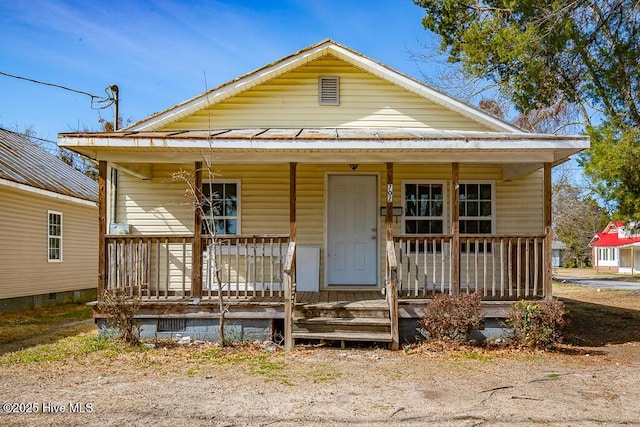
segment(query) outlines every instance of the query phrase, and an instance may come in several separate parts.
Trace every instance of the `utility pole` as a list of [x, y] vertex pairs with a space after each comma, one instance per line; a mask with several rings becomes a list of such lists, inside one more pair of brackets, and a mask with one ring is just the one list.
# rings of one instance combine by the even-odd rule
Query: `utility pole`
[[114, 122], [113, 126], [114, 132], [118, 130], [119, 108], [119, 89], [117, 85], [112, 83], [109, 87], [113, 95], [114, 107]]

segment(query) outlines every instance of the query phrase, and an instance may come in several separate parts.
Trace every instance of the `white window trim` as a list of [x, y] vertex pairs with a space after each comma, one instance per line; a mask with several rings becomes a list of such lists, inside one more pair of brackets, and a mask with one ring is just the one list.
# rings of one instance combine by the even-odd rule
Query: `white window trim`
[[[58, 211], [48, 210], [47, 213], [47, 218], [46, 222], [47, 226], [47, 242], [46, 246], [47, 250], [47, 261], [51, 263], [59, 263], [63, 262], [63, 238], [64, 232], [63, 217], [63, 213]], [[50, 215], [58, 215], [60, 219], [60, 236], [55, 236], [50, 234]], [[50, 239], [59, 239], [59, 259], [52, 259], [50, 256], [50, 250], [51, 248], [50, 243]]]
[[448, 234], [449, 217], [448, 213], [449, 209], [448, 192], [448, 182], [445, 180], [414, 180], [408, 179], [406, 180], [401, 180], [401, 201], [402, 205], [401, 226], [401, 230], [402, 234], [406, 234], [405, 222], [407, 218], [434, 219], [440, 219], [440, 217], [406, 217], [405, 198], [405, 188], [406, 184], [439, 184], [443, 186], [443, 210], [442, 214], [443, 228], [443, 234]]
[[206, 179], [208, 180], [203, 180], [203, 184], [236, 184], [237, 200], [237, 216], [219, 216], [214, 219], [237, 219], [237, 230], [236, 234], [220, 234], [217, 236], [233, 236], [242, 234], [241, 219], [241, 179]]
[[[496, 234], [496, 189], [495, 180], [462, 180], [458, 182], [461, 184], [491, 184], [491, 209], [492, 213], [491, 217], [491, 234]], [[478, 216], [474, 217], [460, 216], [459, 221], [467, 220], [471, 220], [481, 218], [490, 218]]]

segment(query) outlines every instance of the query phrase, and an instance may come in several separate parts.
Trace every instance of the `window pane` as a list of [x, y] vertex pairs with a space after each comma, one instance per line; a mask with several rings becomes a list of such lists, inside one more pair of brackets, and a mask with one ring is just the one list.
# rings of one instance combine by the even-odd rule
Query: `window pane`
[[226, 234], [237, 234], [237, 220], [233, 219], [227, 219], [229, 220], [225, 220]]
[[492, 230], [491, 229], [491, 221], [484, 220], [482, 221], [478, 221], [479, 223], [479, 233], [483, 233], [490, 234]]
[[461, 230], [463, 229], [462, 224], [464, 224], [464, 227], [465, 231], [461, 231], [461, 232], [470, 234], [474, 234], [478, 233], [478, 221], [472, 220], [467, 220], [465, 221], [461, 221]]
[[425, 234], [429, 232], [429, 225], [430, 221], [428, 220], [421, 220], [416, 222], [418, 222], [418, 233], [421, 234]]
[[491, 184], [480, 184], [480, 198], [483, 200], [491, 200]]
[[416, 234], [417, 232], [417, 221], [412, 220], [409, 220], [405, 221], [405, 232], [408, 234]]
[[419, 216], [429, 216], [429, 202], [427, 198], [423, 196], [422, 196], [420, 200], [419, 201]]
[[405, 216], [416, 216], [416, 205], [415, 201], [406, 200], [405, 211]]
[[213, 200], [218, 200], [224, 198], [224, 188], [223, 184], [219, 183], [212, 183], [211, 185], [213, 192], [211, 195]]
[[435, 200], [431, 202], [431, 216], [442, 216], [443, 214], [443, 204], [442, 200]]
[[469, 200], [478, 200], [479, 198], [478, 185], [474, 184], [467, 184], [466, 194], [466, 198]]
[[432, 220], [431, 223], [430, 229], [430, 233], [435, 234], [442, 234], [443, 232], [443, 221], [436, 220]]
[[491, 202], [489, 201], [487, 202], [480, 202], [480, 216], [491, 216], [492, 212], [491, 211]]
[[236, 201], [234, 200], [226, 200], [224, 203], [225, 208], [224, 211], [224, 216], [237, 216], [237, 208]]
[[466, 209], [467, 211], [465, 216], [478, 216], [478, 202], [467, 202], [466, 205]]

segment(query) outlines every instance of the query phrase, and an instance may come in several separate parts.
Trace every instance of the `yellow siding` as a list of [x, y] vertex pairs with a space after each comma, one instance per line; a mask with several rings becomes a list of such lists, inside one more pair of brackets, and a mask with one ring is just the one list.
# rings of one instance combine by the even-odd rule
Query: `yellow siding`
[[[361, 70], [332, 56], [327, 55], [231, 98], [170, 124], [161, 130], [177, 130], [280, 127], [363, 127], [367, 128], [402, 127], [433, 128], [437, 129], [491, 131], [487, 127], [468, 118]], [[338, 76], [340, 80], [340, 106], [318, 106], [318, 76]]]
[[[184, 195], [187, 184], [172, 181], [171, 174], [181, 169], [188, 169], [190, 165], [164, 164], [155, 164], [153, 168], [153, 180], [144, 181], [123, 173], [119, 176], [118, 199], [118, 221], [127, 222], [132, 226], [132, 232], [139, 234], [193, 233], [193, 212], [188, 200]], [[289, 234], [289, 164], [274, 165], [225, 165], [215, 166], [217, 180], [239, 180], [241, 188], [241, 233], [246, 235], [261, 234]], [[527, 175], [511, 182], [501, 182], [502, 167], [494, 165], [460, 165], [460, 181], [486, 180], [495, 182], [496, 232], [500, 234], [515, 233], [542, 233], [542, 174], [538, 172]], [[378, 176], [379, 194], [378, 206], [384, 206], [386, 198], [386, 170], [384, 164], [362, 165], [354, 172], [345, 164], [299, 164], [297, 172], [297, 243], [302, 246], [317, 246], [321, 247], [320, 284], [324, 279], [325, 203], [326, 199], [325, 184], [327, 174], [373, 174]], [[418, 165], [396, 164], [394, 168], [394, 206], [401, 206], [402, 182], [406, 180], [432, 180], [445, 181], [450, 205], [451, 180], [451, 165]], [[379, 216], [379, 226], [380, 282], [384, 277], [384, 217]], [[401, 222], [399, 218], [394, 223], [394, 233], [401, 233]], [[446, 217], [450, 220], [451, 213], [448, 207]]]
[[[31, 193], [4, 188], [0, 188], [0, 299], [93, 288], [97, 287], [97, 271], [98, 215], [97, 208], [85, 206]], [[63, 262], [47, 262], [47, 235], [48, 209], [63, 213]]]

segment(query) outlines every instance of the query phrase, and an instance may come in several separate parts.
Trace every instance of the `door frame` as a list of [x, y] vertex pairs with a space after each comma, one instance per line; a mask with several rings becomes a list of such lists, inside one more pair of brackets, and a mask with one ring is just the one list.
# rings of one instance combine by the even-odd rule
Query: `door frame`
[[[379, 214], [380, 198], [380, 186], [381, 172], [355, 172], [357, 171], [350, 172], [328, 171], [324, 173], [323, 218], [323, 244], [324, 252], [322, 256], [323, 264], [323, 278], [320, 289], [326, 289], [352, 291], [367, 291], [380, 289], [381, 285], [380, 243], [381, 235], [384, 231], [384, 223], [382, 226]], [[328, 210], [329, 194], [329, 180], [330, 176], [372, 176], [376, 178], [376, 192], [375, 199], [376, 213], [375, 211], [377, 229], [376, 236], [376, 275], [376, 285], [332, 286], [328, 283], [329, 271], [328, 242], [328, 220], [329, 214]]]

